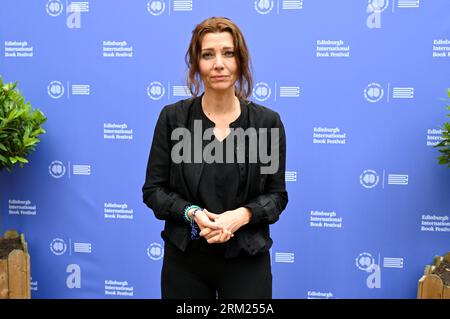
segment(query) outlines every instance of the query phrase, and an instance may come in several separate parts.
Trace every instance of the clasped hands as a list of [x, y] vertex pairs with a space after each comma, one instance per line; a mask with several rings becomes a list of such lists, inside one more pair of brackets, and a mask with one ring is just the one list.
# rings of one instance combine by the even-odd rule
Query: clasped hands
[[245, 207], [239, 207], [237, 209], [226, 211], [221, 214], [216, 214], [208, 211], [206, 208], [202, 211], [198, 211], [195, 215], [194, 220], [200, 228], [200, 236], [204, 237], [209, 244], [218, 243], [224, 243], [234, 236], [234, 233], [245, 224], [249, 223], [251, 216], [251, 210]]

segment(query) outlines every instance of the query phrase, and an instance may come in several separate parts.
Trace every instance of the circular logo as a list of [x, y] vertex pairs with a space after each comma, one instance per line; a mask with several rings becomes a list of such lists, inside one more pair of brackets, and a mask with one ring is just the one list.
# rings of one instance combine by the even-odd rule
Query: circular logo
[[161, 0], [150, 0], [147, 4], [147, 9], [149, 13], [155, 16], [158, 16], [162, 14], [165, 10], [165, 2]]
[[156, 81], [151, 83], [150, 84], [147, 88], [147, 93], [150, 98], [154, 100], [159, 100], [163, 97], [165, 93], [165, 89], [162, 83]]
[[369, 0], [369, 7], [371, 7], [372, 11], [378, 13], [380, 13], [384, 11], [389, 5], [389, 0]]
[[274, 6], [274, 1], [272, 0], [255, 0], [254, 4], [255, 8], [256, 11], [261, 14], [267, 14], [271, 12]]
[[360, 182], [362, 186], [369, 189], [374, 187], [378, 184], [379, 180], [379, 177], [375, 170], [367, 169], [369, 170], [365, 170], [360, 176]]
[[355, 261], [356, 261], [356, 266], [361, 270], [368, 272], [370, 271], [375, 262], [374, 259], [370, 253], [364, 252], [360, 254], [359, 254]]
[[46, 5], [46, 10], [49, 15], [55, 17], [61, 14], [63, 10], [63, 6], [60, 0], [49, 0], [47, 4]]
[[267, 100], [270, 96], [271, 94], [271, 90], [268, 84], [263, 82], [260, 82], [256, 84], [253, 90], [253, 95], [255, 99], [259, 101], [263, 101]]
[[56, 255], [61, 255], [65, 253], [67, 248], [67, 246], [64, 240], [59, 238], [54, 238], [50, 244], [50, 250]]
[[65, 173], [65, 168], [64, 164], [60, 161], [53, 161], [49, 166], [49, 172], [52, 177], [57, 178], [61, 178]]
[[61, 97], [64, 93], [64, 87], [60, 81], [52, 81], [48, 86], [48, 92], [49, 96], [55, 99], [57, 99]]
[[147, 255], [153, 260], [158, 260], [162, 258], [164, 253], [164, 250], [162, 246], [158, 243], [152, 243], [147, 249]]
[[364, 91], [364, 95], [366, 100], [372, 103], [378, 102], [383, 96], [384, 95], [384, 91], [381, 85], [377, 83], [371, 83], [366, 87]]

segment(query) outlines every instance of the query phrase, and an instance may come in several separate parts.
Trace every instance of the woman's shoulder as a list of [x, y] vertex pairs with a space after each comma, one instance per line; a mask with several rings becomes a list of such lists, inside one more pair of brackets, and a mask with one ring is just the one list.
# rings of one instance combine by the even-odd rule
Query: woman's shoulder
[[245, 102], [252, 117], [254, 117], [255, 122], [265, 122], [267, 121], [272, 123], [275, 122], [280, 122], [281, 120], [279, 113], [272, 109], [268, 107], [254, 102], [249, 100]]
[[190, 110], [196, 98], [191, 98], [179, 100], [173, 103], [165, 105], [160, 112], [160, 118], [166, 120], [168, 124], [172, 123], [175, 124], [180, 125], [180, 123], [185, 123], [189, 115]]
[[179, 100], [173, 103], [165, 105], [161, 111], [163, 113], [167, 113], [169, 116], [172, 115], [183, 113], [188, 113], [190, 108], [194, 102], [196, 98], [191, 97], [186, 99]]

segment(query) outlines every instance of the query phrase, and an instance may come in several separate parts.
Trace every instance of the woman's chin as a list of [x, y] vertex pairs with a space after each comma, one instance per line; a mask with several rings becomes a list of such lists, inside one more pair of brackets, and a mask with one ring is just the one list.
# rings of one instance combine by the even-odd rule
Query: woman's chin
[[224, 84], [214, 84], [210, 86], [210, 89], [214, 91], [221, 92], [226, 92], [232, 90], [234, 90], [234, 85], [231, 85], [223, 83]]

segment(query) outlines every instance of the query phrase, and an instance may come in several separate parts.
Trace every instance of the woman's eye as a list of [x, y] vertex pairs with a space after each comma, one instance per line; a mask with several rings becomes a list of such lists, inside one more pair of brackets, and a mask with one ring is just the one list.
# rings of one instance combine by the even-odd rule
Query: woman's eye
[[213, 55], [209, 52], [204, 53], [202, 54], [202, 58], [206, 59], [210, 59], [212, 56]]
[[227, 51], [226, 53], [225, 51], [225, 56], [229, 57], [233, 57], [234, 56], [234, 52], [232, 51]]

